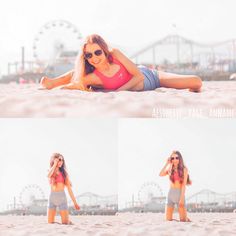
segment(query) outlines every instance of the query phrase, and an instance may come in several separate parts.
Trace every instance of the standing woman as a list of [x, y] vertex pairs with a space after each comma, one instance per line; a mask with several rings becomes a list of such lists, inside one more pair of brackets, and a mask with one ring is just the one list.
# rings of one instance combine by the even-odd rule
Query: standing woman
[[67, 172], [64, 158], [61, 154], [57, 153], [54, 153], [51, 158], [50, 163], [50, 169], [48, 173], [48, 176], [51, 187], [51, 191], [49, 199], [48, 210], [48, 223], [54, 223], [56, 213], [56, 209], [58, 206], [61, 217], [62, 224], [72, 224], [69, 220], [69, 214], [66, 195], [64, 190], [66, 186], [68, 190], [68, 192], [74, 204], [75, 208], [75, 209], [79, 210], [80, 208], [78, 204], [77, 203], [71, 188], [71, 183], [69, 179], [68, 172]]
[[64, 86], [65, 89], [74, 89], [90, 91], [101, 89], [111, 91], [120, 91], [124, 90], [135, 91], [143, 91], [152, 90], [161, 87], [180, 89], [189, 89], [190, 91], [199, 92], [202, 85], [201, 78], [194, 75], [180, 75], [159, 71], [143, 66], [137, 66], [117, 48], [110, 49], [104, 39], [98, 35], [94, 34], [87, 37], [76, 60], [75, 69], [64, 74], [56, 78], [52, 79], [45, 76], [41, 78], [41, 87], [47, 89], [51, 89], [60, 86]]
[[173, 220], [173, 216], [174, 208], [175, 204], [177, 204], [179, 213], [180, 221], [190, 221], [188, 217], [187, 216], [187, 211], [185, 201], [185, 191], [186, 185], [192, 184], [191, 183], [187, 169], [184, 164], [182, 156], [180, 152], [178, 151], [173, 151], [171, 155], [168, 159], [165, 165], [160, 172], [159, 176], [164, 176], [168, 175], [170, 180], [170, 189], [168, 194], [166, 210], [166, 220], [170, 220], [169, 221]]

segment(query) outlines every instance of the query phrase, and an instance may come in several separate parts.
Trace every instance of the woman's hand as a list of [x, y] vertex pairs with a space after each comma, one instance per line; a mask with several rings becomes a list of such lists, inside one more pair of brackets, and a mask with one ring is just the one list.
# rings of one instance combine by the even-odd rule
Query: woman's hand
[[168, 157], [167, 162], [166, 160], [166, 164], [171, 164], [171, 157]]
[[76, 203], [74, 203], [74, 206], [76, 210], [80, 210], [80, 206]]
[[47, 177], [50, 178], [52, 177], [57, 167], [59, 160], [60, 159], [56, 158], [53, 160], [53, 165], [48, 172], [48, 173]]
[[65, 89], [76, 90], [85, 90], [84, 86], [80, 83], [72, 82], [73, 83], [69, 83], [68, 85], [61, 87], [61, 89]]
[[168, 171], [167, 168], [170, 164], [171, 166], [171, 158], [169, 157], [166, 161], [165, 165], [164, 166], [161, 171], [160, 170], [159, 176], [164, 176], [168, 175]]
[[40, 81], [40, 83], [41, 87], [38, 89], [52, 89], [54, 87], [53, 84], [53, 80], [46, 76], [43, 76]]
[[57, 159], [56, 157], [54, 160], [54, 166], [58, 166], [57, 165], [59, 161], [58, 157]]

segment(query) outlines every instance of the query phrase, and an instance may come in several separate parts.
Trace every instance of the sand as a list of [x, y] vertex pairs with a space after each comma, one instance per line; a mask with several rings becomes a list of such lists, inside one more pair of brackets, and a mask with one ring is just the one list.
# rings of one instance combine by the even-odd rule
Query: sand
[[[200, 236], [217, 236], [215, 235], [224, 236], [236, 235], [236, 213], [193, 213], [189, 215], [192, 220], [190, 223], [180, 222], [166, 222], [164, 219], [164, 214], [145, 213], [141, 214], [127, 213], [120, 213], [116, 216], [72, 216], [71, 218], [75, 225], [46, 224], [46, 216], [0, 216], [0, 236], [26, 236], [30, 235], [41, 236], [61, 235], [80, 236], [89, 236], [93, 235], [98, 236], [150, 236], [156, 236], [160, 235], [167, 236], [179, 236], [183, 235]], [[59, 222], [59, 217], [56, 218]]]
[[201, 93], [194, 93], [187, 90], [180, 90], [164, 88], [159, 88], [154, 91], [138, 92], [131, 92], [127, 91], [117, 92], [90, 92], [55, 89], [53, 90], [38, 90], [38, 84], [0, 84], [0, 117], [68, 117], [72, 118], [77, 117], [142, 117], [165, 118], [194, 117], [199, 117], [222, 118], [227, 117], [236, 118], [236, 81], [204, 81], [203, 88]]

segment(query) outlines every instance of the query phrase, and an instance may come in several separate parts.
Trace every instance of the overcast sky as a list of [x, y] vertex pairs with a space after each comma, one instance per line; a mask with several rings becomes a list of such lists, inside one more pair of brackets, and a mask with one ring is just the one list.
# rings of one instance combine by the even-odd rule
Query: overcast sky
[[223, 119], [213, 120], [215, 119], [190, 120], [192, 119], [174, 120], [164, 119], [160, 120], [140, 119], [133, 120], [127, 119], [123, 119], [119, 121], [119, 182], [118, 186], [119, 202], [119, 208], [123, 208], [127, 202], [131, 202], [132, 194], [138, 201], [138, 193], [144, 183], [149, 182], [154, 182], [159, 185], [166, 196], [169, 188], [169, 181], [168, 177], [159, 177], [159, 172], [164, 165], [167, 159], [171, 154], [173, 150], [179, 150], [182, 155], [189, 172], [193, 184], [187, 188], [186, 195], [189, 196], [204, 189], [208, 189], [220, 193], [225, 193], [236, 192], [236, 185], [233, 180], [235, 178], [236, 154], [235, 144], [236, 136], [236, 131], [235, 120]]
[[52, 153], [58, 152], [64, 155], [71, 180], [75, 196], [85, 192], [90, 192], [104, 196], [117, 194], [118, 169], [117, 156], [117, 121], [109, 119], [41, 119], [1, 119], [0, 126], [0, 141], [1, 145], [0, 152], [1, 167], [0, 176], [0, 191], [1, 195], [0, 202], [0, 210], [6, 209], [6, 204], [12, 203], [15, 195], [18, 203], [20, 193], [26, 185], [37, 184], [44, 192], [46, 198], [50, 190], [47, 177], [47, 172], [49, 168], [49, 161]]
[[21, 46], [25, 46], [26, 52], [26, 60], [30, 60], [33, 54], [32, 50], [33, 40], [41, 27], [48, 22], [57, 19], [61, 19], [69, 21], [78, 27], [83, 36], [93, 33], [97, 33], [101, 35], [110, 43], [126, 48], [133, 52], [138, 50], [142, 47], [171, 33], [177, 33], [191, 39], [202, 42], [216, 42], [231, 38], [236, 38], [236, 34], [233, 24], [235, 21], [235, 0], [197, 0], [167, 0], [163, 1], [159, 0], [121, 0], [117, 1], [105, 0], [92, 0], [88, 1], [76, 0], [36, 0], [32, 1], [24, 0], [19, 1], [15, 0], [9, 0], [0, 2], [0, 49], [1, 53], [0, 62], [0, 74], [6, 74], [7, 70], [7, 62], [13, 62], [20, 59], [20, 50]]

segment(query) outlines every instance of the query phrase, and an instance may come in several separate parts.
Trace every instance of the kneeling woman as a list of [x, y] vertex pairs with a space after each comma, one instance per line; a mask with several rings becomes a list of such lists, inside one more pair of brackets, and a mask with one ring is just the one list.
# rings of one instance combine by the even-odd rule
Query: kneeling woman
[[185, 186], [191, 184], [189, 177], [188, 171], [184, 164], [182, 156], [180, 152], [178, 151], [174, 151], [168, 159], [165, 165], [162, 169], [159, 175], [164, 176], [168, 175], [170, 180], [170, 189], [168, 195], [166, 210], [166, 220], [170, 220], [169, 221], [173, 220], [173, 215], [175, 203], [178, 207], [180, 221], [190, 221], [187, 216], [187, 212], [185, 202]]
[[51, 79], [45, 76], [41, 80], [41, 86], [46, 89], [50, 89], [61, 86], [66, 89], [75, 89], [91, 91], [98, 89], [113, 91], [120, 91], [124, 90], [137, 91], [143, 91], [152, 90], [161, 87], [180, 89], [189, 89], [190, 91], [199, 92], [202, 85], [201, 78], [194, 75], [179, 75], [150, 69], [144, 66], [137, 66], [121, 52], [117, 49], [109, 49], [107, 44], [101, 36], [95, 34], [87, 37], [81, 48], [80, 53], [76, 61], [75, 69], [63, 75], [53, 79]]
[[56, 213], [56, 209], [58, 206], [61, 217], [62, 224], [70, 224], [69, 218], [69, 214], [66, 195], [64, 189], [66, 186], [68, 190], [68, 192], [74, 204], [75, 208], [75, 209], [79, 210], [80, 208], [78, 204], [77, 203], [71, 188], [71, 183], [67, 172], [66, 169], [65, 161], [62, 155], [58, 153], [54, 153], [51, 158], [50, 163], [50, 169], [48, 173], [48, 177], [50, 182], [51, 187], [51, 191], [49, 199], [48, 210], [48, 223], [54, 223]]

